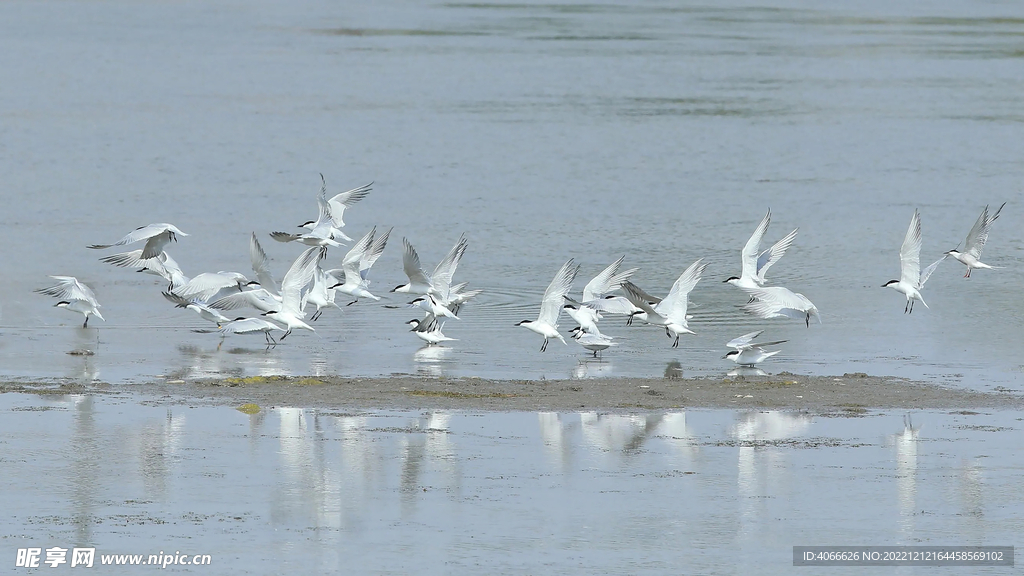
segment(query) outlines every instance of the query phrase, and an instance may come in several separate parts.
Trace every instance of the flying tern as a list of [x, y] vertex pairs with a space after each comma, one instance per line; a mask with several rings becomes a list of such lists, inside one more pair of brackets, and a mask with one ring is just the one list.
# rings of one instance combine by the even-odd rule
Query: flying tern
[[188, 282], [189, 278], [184, 274], [175, 260], [165, 251], [160, 252], [155, 258], [142, 258], [143, 249], [106, 256], [98, 260], [121, 267], [139, 268], [138, 272], [143, 272], [160, 276], [169, 283], [169, 291]]
[[341, 246], [338, 240], [351, 240], [338, 229], [334, 227], [334, 221], [332, 216], [330, 203], [326, 198], [326, 185], [324, 184], [317, 198], [319, 213], [317, 220], [307, 225], [312, 228], [305, 234], [292, 234], [285, 232], [271, 232], [271, 237], [278, 241], [286, 243], [296, 241], [312, 247]]
[[44, 288], [36, 289], [35, 292], [55, 297], [61, 300], [55, 306], [83, 314], [85, 318], [83, 328], [87, 327], [89, 316], [94, 315], [105, 321], [99, 310], [100, 306], [93, 291], [74, 277], [68, 276], [49, 276], [58, 281], [55, 285]]
[[146, 259], [157, 257], [168, 243], [172, 241], [177, 241], [177, 236], [189, 236], [170, 223], [155, 223], [136, 229], [115, 243], [102, 245], [96, 244], [87, 247], [91, 249], [103, 249], [115, 246], [125, 245], [144, 240], [147, 240], [140, 257]]
[[819, 312], [812, 302], [800, 293], [795, 293], [785, 287], [761, 287], [759, 288], [743, 288], [753, 299], [742, 307], [747, 312], [761, 318], [771, 318], [786, 317], [805, 320], [805, 324], [809, 327], [809, 320], [813, 316], [821, 323]]
[[544, 340], [540, 351], [545, 352], [549, 339], [556, 338], [566, 345], [564, 338], [557, 330], [558, 324], [558, 318], [562, 308], [564, 297], [569, 291], [574, 280], [579, 271], [579, 266], [574, 266], [574, 260], [570, 259], [561, 267], [545, 291], [541, 304], [541, 308], [537, 320], [523, 320], [515, 325], [522, 326], [543, 336]]
[[633, 268], [624, 271], [620, 271], [625, 256], [622, 256], [587, 283], [583, 290], [582, 301], [578, 302], [566, 296], [566, 301], [571, 302], [563, 307], [567, 314], [575, 320], [586, 333], [601, 335], [596, 323], [602, 318], [601, 311], [610, 307], [605, 301], [605, 295], [618, 289], [639, 269]]
[[195, 312], [203, 319], [216, 324], [219, 328], [226, 323], [231, 322], [231, 319], [225, 316], [217, 310], [211, 308], [203, 302], [188, 300], [165, 290], [162, 294], [165, 298], [175, 304], [176, 307], [189, 309]]
[[220, 326], [219, 330], [223, 336], [230, 334], [250, 334], [262, 332], [265, 336], [268, 347], [277, 343], [271, 335], [271, 331], [284, 329], [269, 321], [257, 318], [251, 318], [239, 317], [234, 320]]
[[212, 302], [231, 293], [243, 291], [243, 287], [259, 284], [255, 281], [251, 281], [241, 273], [220, 271], [216, 273], [202, 273], [195, 276], [186, 283], [171, 290], [172, 293], [187, 300], [197, 300], [203, 302]]
[[881, 287], [890, 287], [906, 296], [907, 303], [905, 307], [905, 313], [912, 313], [914, 301], [918, 300], [928, 307], [923, 298], [920, 291], [939, 264], [946, 258], [948, 254], [930, 265], [922, 272], [920, 268], [920, 253], [922, 245], [921, 222], [919, 213], [916, 209], [900, 250], [901, 270], [901, 278], [897, 280], [890, 280]]
[[387, 244], [392, 228], [379, 237], [375, 237], [376, 233], [376, 226], [351, 248], [343, 259], [341, 268], [326, 271], [333, 281], [331, 288], [356, 298], [349, 305], [353, 304], [361, 297], [379, 300], [381, 299], [369, 292], [369, 281], [367, 277], [370, 269], [381, 255]]
[[646, 323], [652, 325], [664, 327], [669, 337], [674, 337], [673, 347], [678, 347], [680, 334], [696, 334], [688, 328], [687, 319], [688, 295], [698, 283], [707, 264], [702, 264], [702, 257], [688, 267], [676, 281], [667, 296], [659, 303], [653, 306], [640, 294], [634, 291], [630, 285], [623, 286], [626, 295], [632, 304], [642, 311], [633, 314]]
[[967, 271], [964, 277], [970, 278], [972, 269], [978, 268], [987, 269], [999, 268], [980, 262], [981, 253], [987, 241], [992, 224], [998, 217], [1005, 204], [1005, 201], [990, 218], [987, 204], [978, 219], [968, 234], [964, 243], [965, 251], [960, 253], [956, 248], [945, 253], [967, 266]]
[[771, 217], [770, 208], [764, 217], [744, 246], [741, 252], [741, 273], [739, 277], [733, 276], [724, 281], [742, 288], [755, 288], [764, 285], [766, 271], [782, 257], [794, 241], [799, 229], [794, 230], [763, 252], [759, 252], [759, 246], [769, 226]]
[[741, 366], [747, 366], [752, 367], [770, 357], [778, 354], [782, 350], [768, 351], [764, 347], [780, 344], [788, 341], [785, 340], [759, 343], [755, 344], [752, 341], [764, 331], [760, 330], [736, 338], [727, 343], [726, 346], [734, 349], [722, 357], [729, 359]]
[[[333, 226], [336, 230], [335, 234], [345, 241], [352, 241], [352, 239], [344, 234], [341, 230], [345, 225], [343, 218], [345, 210], [366, 197], [372, 189], [373, 181], [367, 184], [338, 194], [327, 200], [330, 211]], [[309, 221], [300, 226], [311, 229], [315, 227], [317, 221]], [[323, 190], [326, 196], [326, 184], [322, 174]]]

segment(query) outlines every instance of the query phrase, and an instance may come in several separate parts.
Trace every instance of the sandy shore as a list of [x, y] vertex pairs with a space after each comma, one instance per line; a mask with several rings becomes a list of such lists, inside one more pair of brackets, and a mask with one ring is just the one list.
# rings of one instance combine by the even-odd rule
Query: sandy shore
[[585, 380], [488, 380], [476, 378], [436, 379], [413, 377], [370, 378], [306, 377], [258, 377], [189, 381], [173, 380], [120, 386], [14, 382], [0, 383], [0, 392], [26, 392], [44, 394], [60, 394], [89, 392], [123, 394], [140, 393], [159, 403], [276, 406], [340, 409], [450, 409], [512, 411], [568, 410], [637, 411], [695, 408], [770, 409], [800, 410], [820, 414], [855, 416], [871, 409], [1024, 409], [1024, 397], [1019, 390], [980, 392], [903, 379], [855, 374], [822, 377], [783, 373], [767, 376], [748, 376], [706, 379], [646, 379], [616, 378]]

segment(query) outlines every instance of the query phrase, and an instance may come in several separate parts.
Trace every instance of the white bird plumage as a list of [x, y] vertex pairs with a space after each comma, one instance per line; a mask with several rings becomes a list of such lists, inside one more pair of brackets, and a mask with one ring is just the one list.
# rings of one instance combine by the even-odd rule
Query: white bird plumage
[[558, 331], [558, 317], [561, 311], [565, 296], [570, 290], [573, 282], [579, 271], [579, 266], [574, 265], [574, 259], [569, 259], [558, 271], [546, 289], [542, 299], [540, 311], [537, 320], [523, 320], [515, 325], [522, 326], [543, 336], [544, 340], [540, 351], [545, 352], [550, 338], [556, 338], [566, 345], [565, 340]]
[[761, 287], [759, 288], [743, 288], [753, 299], [742, 307], [748, 313], [765, 319], [784, 317], [805, 320], [805, 325], [809, 327], [809, 318], [814, 317], [821, 323], [820, 315], [817, 308], [810, 300], [800, 293], [796, 293], [784, 287]]
[[624, 284], [623, 288], [628, 298], [632, 304], [642, 311], [633, 314], [645, 323], [656, 326], [664, 327], [668, 336], [675, 338], [671, 347], [678, 347], [680, 334], [696, 334], [688, 326], [687, 319], [688, 295], [698, 283], [707, 264], [702, 263], [703, 258], [699, 258], [682, 273], [673, 285], [667, 296], [660, 302], [653, 306], [629, 284]]
[[912, 313], [914, 301], [920, 301], [928, 308], [920, 292], [927, 281], [937, 267], [949, 254], [944, 256], [930, 265], [922, 272], [920, 266], [920, 253], [922, 246], [921, 220], [919, 212], [916, 208], [900, 250], [901, 270], [901, 276], [899, 280], [890, 280], [881, 287], [890, 287], [906, 296], [905, 313]]
[[35, 292], [55, 297], [60, 300], [55, 306], [84, 314], [83, 328], [87, 327], [89, 316], [94, 315], [105, 321], [99, 310], [101, 306], [92, 290], [73, 276], [49, 276], [53, 279], [59, 281], [55, 285], [44, 288], [35, 289]]
[[990, 218], [987, 204], [975, 224], [969, 232], [964, 243], [964, 251], [960, 253], [958, 249], [947, 251], [946, 255], [951, 256], [968, 267], [964, 277], [969, 279], [974, 268], [991, 269], [1000, 268], [980, 262], [981, 253], [987, 241], [989, 233], [993, 223], [998, 217], [1005, 204], [1005, 201]]
[[725, 346], [735, 349], [728, 353], [723, 357], [731, 360], [741, 366], [748, 366], [752, 367], [768, 358], [781, 352], [781, 350], [769, 351], [764, 347], [780, 344], [788, 341], [786, 340], [758, 343], [754, 344], [752, 341], [765, 331], [760, 330], [743, 335], [728, 342]]
[[102, 249], [129, 244], [143, 240], [147, 240], [140, 257], [146, 259], [158, 256], [169, 242], [177, 240], [177, 236], [189, 236], [173, 225], [166, 223], [155, 223], [137, 228], [113, 244], [95, 244], [87, 247], [91, 249]]
[[765, 275], [770, 267], [781, 259], [793, 242], [799, 229], [795, 229], [763, 252], [759, 252], [759, 246], [768, 228], [771, 218], [770, 208], [741, 251], [741, 275], [728, 278], [725, 282], [744, 288], [752, 288], [763, 286], [765, 282]]

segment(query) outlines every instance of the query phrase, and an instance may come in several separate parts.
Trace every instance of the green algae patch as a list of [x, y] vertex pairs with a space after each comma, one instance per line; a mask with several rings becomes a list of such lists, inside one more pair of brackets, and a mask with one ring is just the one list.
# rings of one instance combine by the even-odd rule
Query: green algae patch
[[415, 396], [432, 397], [437, 397], [457, 399], [471, 399], [494, 398], [514, 398], [518, 396], [514, 394], [494, 393], [480, 394], [476, 394], [448, 391], [412, 390], [404, 393]]
[[252, 415], [258, 413], [261, 409], [257, 404], [251, 403], [245, 403], [235, 409], [245, 414]]
[[232, 385], [269, 384], [282, 383], [301, 385], [323, 385], [324, 381], [313, 378], [296, 378], [280, 375], [274, 376], [254, 376], [238, 378], [227, 378], [225, 382]]

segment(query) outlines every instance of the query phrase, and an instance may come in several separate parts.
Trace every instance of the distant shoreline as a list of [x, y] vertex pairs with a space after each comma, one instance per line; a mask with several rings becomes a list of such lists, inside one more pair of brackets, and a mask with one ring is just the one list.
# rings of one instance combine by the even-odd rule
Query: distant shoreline
[[19, 392], [49, 395], [89, 393], [142, 394], [152, 397], [147, 402], [198, 405], [207, 404], [235, 406], [254, 404], [263, 409], [276, 406], [325, 409], [394, 410], [440, 409], [490, 411], [586, 411], [633, 412], [698, 408], [798, 410], [822, 415], [858, 416], [875, 409], [906, 410], [923, 409], [946, 410], [988, 409], [993, 410], [1024, 410], [1024, 394], [1017, 390], [987, 392], [962, 389], [892, 377], [871, 376], [859, 373], [840, 376], [809, 376], [784, 373], [774, 375], [725, 378], [607, 378], [583, 380], [493, 380], [477, 378], [428, 378], [409, 376], [365, 378], [317, 377], [286, 377], [282, 376], [164, 381], [118, 385], [12, 381], [0, 383], [0, 392]]

